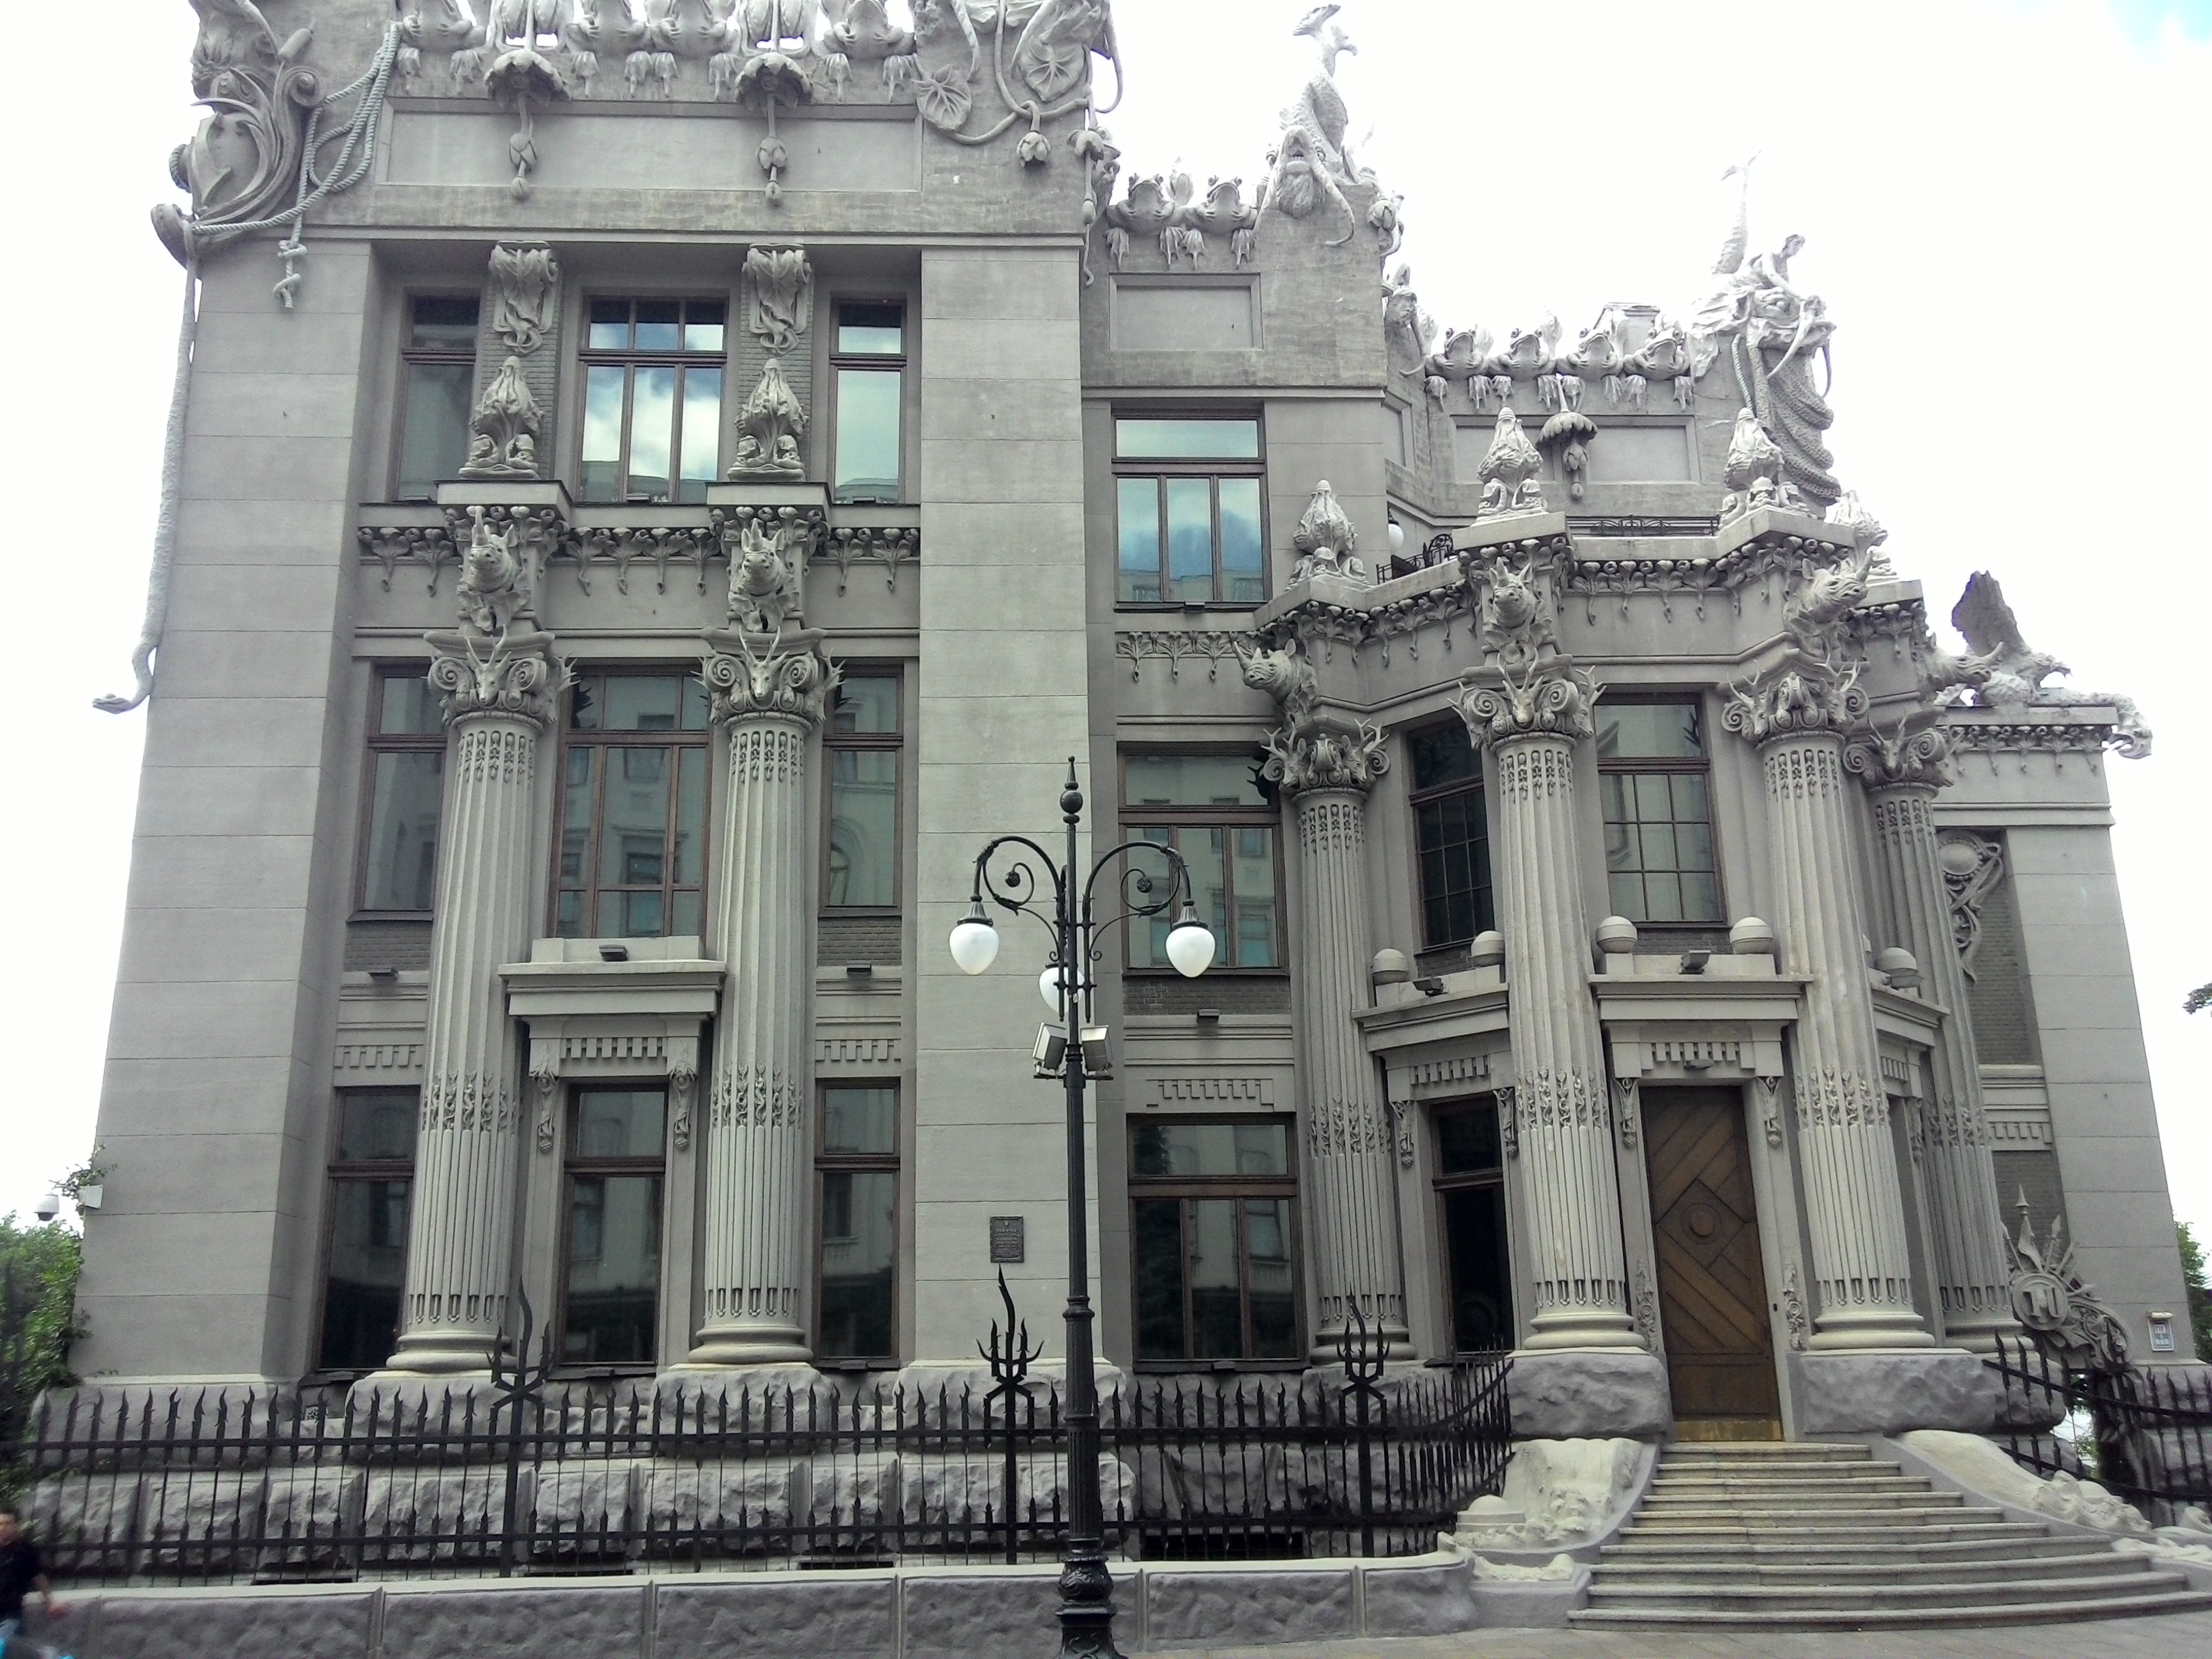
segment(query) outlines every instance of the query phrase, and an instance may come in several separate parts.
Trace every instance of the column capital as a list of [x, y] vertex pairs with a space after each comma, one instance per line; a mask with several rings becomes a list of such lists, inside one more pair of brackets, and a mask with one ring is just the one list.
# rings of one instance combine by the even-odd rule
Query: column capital
[[1324, 712], [1269, 733], [1263, 742], [1267, 754], [1263, 775], [1290, 796], [1328, 790], [1366, 793], [1388, 769], [1389, 756], [1383, 734], [1376, 724]]
[[1846, 734], [1844, 763], [1846, 769], [1859, 776], [1870, 791], [1915, 789], [1933, 793], [1954, 781], [1953, 744], [1939, 709], [1920, 708], [1907, 713], [1892, 731], [1885, 732], [1873, 720]]
[[1523, 738], [1546, 737], [1575, 739], [1590, 737], [1595, 731], [1594, 708], [1601, 689], [1589, 672], [1577, 669], [1567, 656], [1553, 655], [1534, 663], [1519, 679], [1501, 663], [1498, 684], [1478, 684], [1472, 677], [1462, 681], [1458, 708], [1474, 741], [1492, 747]]
[[445, 720], [450, 726], [471, 717], [501, 717], [527, 721], [544, 732], [554, 725], [559, 694], [568, 683], [567, 665], [554, 653], [554, 635], [525, 627], [489, 635], [471, 629], [434, 630], [424, 636], [434, 653], [427, 679], [441, 697]]
[[702, 632], [708, 648], [702, 665], [702, 677], [712, 696], [711, 718], [716, 724], [769, 717], [793, 720], [814, 728], [823, 722], [841, 672], [822, 650], [820, 630], [798, 629], [775, 635], [736, 630], [710, 629]]
[[1844, 733], [1865, 715], [1870, 701], [1858, 682], [1863, 664], [1851, 656], [1844, 624], [1851, 611], [1867, 598], [1872, 550], [1869, 546], [1842, 562], [1814, 571], [1784, 602], [1782, 651], [1777, 661], [1751, 678], [1729, 688], [1730, 700], [1723, 714], [1723, 724], [1759, 744], [1815, 733]]

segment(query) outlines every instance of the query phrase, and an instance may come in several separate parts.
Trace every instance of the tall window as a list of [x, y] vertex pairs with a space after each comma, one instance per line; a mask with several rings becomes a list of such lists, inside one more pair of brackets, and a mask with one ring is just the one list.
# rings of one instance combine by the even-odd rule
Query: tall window
[[1239, 1117], [1232, 1120], [1155, 1119], [1132, 1124], [1131, 1196], [1137, 1358], [1141, 1362], [1300, 1359], [1294, 1243], [1295, 1182], [1285, 1120]]
[[585, 353], [585, 404], [581, 454], [582, 499], [592, 502], [704, 502], [707, 485], [718, 477], [726, 301], [717, 299], [594, 299], [590, 303]]
[[568, 1122], [565, 1277], [562, 1295], [561, 1352], [571, 1364], [650, 1364], [657, 1356], [656, 1326], [660, 1265], [665, 1094], [664, 1088], [578, 1087], [573, 1091]]
[[1466, 942], [1495, 926], [1483, 781], [1480, 760], [1463, 723], [1455, 719], [1451, 724], [1413, 731], [1406, 739], [1411, 763], [1411, 799], [1416, 827], [1425, 947], [1432, 949]]
[[407, 331], [402, 354], [401, 417], [395, 499], [419, 502], [433, 499], [438, 481], [455, 477], [467, 456], [472, 410], [479, 301], [476, 296], [416, 295], [409, 301]]
[[1251, 418], [1118, 417], [1115, 420], [1119, 600], [1122, 605], [1194, 604], [1257, 605], [1267, 598], [1259, 421]]
[[382, 1366], [396, 1349], [404, 1275], [415, 1140], [420, 1109], [418, 1090], [348, 1091], [339, 1093], [329, 1170], [330, 1196], [318, 1365], [326, 1371], [361, 1371]]
[[[1189, 866], [1198, 908], [1217, 940], [1217, 967], [1277, 969], [1284, 965], [1275, 810], [1261, 791], [1251, 759], [1241, 755], [1152, 754], [1127, 756], [1124, 763], [1124, 817], [1126, 837], [1176, 848]], [[1141, 969], [1167, 966], [1165, 939], [1175, 919], [1171, 910], [1129, 928], [1128, 965]], [[1139, 854], [1133, 860], [1164, 896], [1170, 867], [1167, 860]]]
[[906, 356], [904, 305], [897, 301], [843, 301], [836, 304], [832, 366], [836, 402], [832, 499], [842, 502], [894, 502], [900, 500], [902, 468], [902, 380]]
[[821, 1135], [817, 1160], [820, 1224], [819, 1306], [817, 1355], [823, 1359], [896, 1362], [896, 1306], [898, 1158], [897, 1091], [894, 1085], [828, 1085], [822, 1090]]
[[1515, 1343], [1514, 1312], [1498, 1108], [1492, 1101], [1441, 1108], [1435, 1116], [1437, 1170], [1435, 1181], [1449, 1280], [1454, 1350], [1461, 1353], [1510, 1349]]
[[359, 908], [365, 911], [427, 915], [433, 909], [446, 738], [438, 699], [418, 665], [380, 670], [375, 678], [369, 737]]
[[856, 672], [839, 685], [826, 738], [828, 787], [823, 903], [831, 908], [895, 908], [899, 902], [899, 781], [902, 743], [901, 682], [896, 673]]
[[705, 689], [695, 677], [608, 672], [585, 674], [573, 688], [563, 750], [563, 789], [555, 930], [558, 936], [615, 938], [695, 934], [700, 931], [706, 840], [708, 701]]
[[1709, 769], [1698, 703], [1686, 702], [1601, 703], [1596, 723], [1610, 902], [1616, 913], [1638, 923], [1710, 922], [1723, 919], [1711, 825]]

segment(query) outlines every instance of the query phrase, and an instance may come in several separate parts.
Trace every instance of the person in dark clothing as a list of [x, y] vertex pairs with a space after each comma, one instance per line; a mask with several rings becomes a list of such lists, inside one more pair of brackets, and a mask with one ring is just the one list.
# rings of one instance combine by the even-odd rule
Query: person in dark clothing
[[44, 1613], [51, 1620], [66, 1610], [53, 1599], [39, 1550], [21, 1533], [19, 1515], [11, 1508], [0, 1505], [0, 1653], [4, 1653], [20, 1632], [27, 1595], [35, 1592], [42, 1598]]

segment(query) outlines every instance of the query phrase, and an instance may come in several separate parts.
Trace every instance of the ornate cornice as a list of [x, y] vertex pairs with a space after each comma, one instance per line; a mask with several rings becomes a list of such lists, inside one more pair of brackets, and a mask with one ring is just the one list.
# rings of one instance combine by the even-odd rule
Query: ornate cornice
[[1481, 744], [1495, 745], [1538, 735], [1583, 739], [1594, 732], [1593, 708], [1601, 690], [1589, 672], [1575, 668], [1565, 656], [1553, 656], [1534, 666], [1518, 680], [1504, 669], [1498, 670], [1500, 683], [1495, 686], [1464, 681], [1458, 707], [1472, 736]]
[[710, 650], [702, 660], [702, 677], [712, 696], [711, 717], [716, 723], [764, 717], [781, 717], [820, 726], [840, 674], [822, 651], [818, 631], [804, 630], [778, 637], [717, 629], [704, 633]]
[[553, 653], [554, 636], [533, 630], [512, 630], [492, 639], [465, 629], [435, 630], [424, 636], [434, 653], [428, 678], [441, 696], [446, 720], [450, 724], [474, 716], [501, 716], [527, 720], [544, 731], [554, 724], [559, 693], [567, 683], [566, 668]]
[[1161, 659], [1168, 663], [1171, 679], [1179, 679], [1181, 663], [1186, 659], [1206, 663], [1208, 680], [1217, 680], [1223, 662], [1240, 660], [1248, 649], [1256, 653], [1260, 647], [1256, 634], [1210, 630], [1137, 630], [1115, 634], [1115, 656], [1132, 662], [1131, 680], [1140, 679], [1145, 661]]

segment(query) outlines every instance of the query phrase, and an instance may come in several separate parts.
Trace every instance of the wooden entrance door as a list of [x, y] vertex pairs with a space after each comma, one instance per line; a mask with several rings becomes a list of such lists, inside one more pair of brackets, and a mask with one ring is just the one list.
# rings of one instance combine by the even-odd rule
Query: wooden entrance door
[[1676, 1418], [1776, 1419], [1778, 1406], [1766, 1294], [1742, 1102], [1735, 1090], [1654, 1089], [1644, 1092], [1646, 1136], [1662, 1334]]

